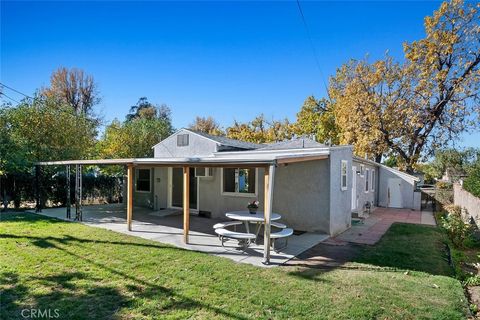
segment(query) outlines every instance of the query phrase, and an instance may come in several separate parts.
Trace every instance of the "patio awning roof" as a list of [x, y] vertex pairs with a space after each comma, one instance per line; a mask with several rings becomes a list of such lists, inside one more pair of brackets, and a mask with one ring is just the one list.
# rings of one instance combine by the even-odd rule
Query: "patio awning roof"
[[[182, 167], [183, 167], [183, 191], [182, 195], [183, 211], [183, 220], [184, 242], [189, 243], [190, 191], [190, 167], [218, 167], [229, 168], [264, 167], [264, 213], [265, 219], [264, 226], [264, 263], [268, 264], [270, 260], [270, 216], [272, 211], [274, 178], [276, 165], [328, 159], [330, 152], [327, 147], [315, 150], [272, 150], [241, 152], [218, 152], [206, 157], [192, 157], [184, 158], [180, 157], [166, 158], [145, 158], [111, 159], [71, 160], [37, 162], [36, 172], [37, 208], [41, 210], [39, 179], [41, 170], [39, 166], [55, 165], [67, 165], [67, 182], [70, 176], [70, 165], [121, 165], [127, 166], [127, 230], [132, 231], [133, 201], [133, 178], [135, 166]], [[77, 210], [81, 221], [81, 183], [81, 166], [78, 166], [76, 170], [75, 195], [79, 197]], [[71, 192], [68, 191], [68, 196], [68, 200]]]
[[38, 165], [44, 166], [53, 165], [128, 165], [139, 166], [143, 165], [160, 166], [176, 166], [181, 167], [185, 166], [200, 167], [222, 167], [237, 166], [262, 167], [271, 165], [291, 163], [318, 160], [327, 159], [329, 154], [328, 150], [320, 150], [318, 151], [287, 153], [283, 152], [275, 153], [256, 153], [245, 155], [232, 153], [219, 156], [215, 155], [206, 157], [168, 158], [138, 158], [116, 159], [100, 159], [78, 160], [46, 161], [35, 163]]

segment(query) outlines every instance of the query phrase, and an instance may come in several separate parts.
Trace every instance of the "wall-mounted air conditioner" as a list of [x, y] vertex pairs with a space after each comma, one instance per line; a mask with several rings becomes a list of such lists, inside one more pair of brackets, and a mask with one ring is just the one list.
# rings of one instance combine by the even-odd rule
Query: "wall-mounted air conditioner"
[[203, 167], [205, 168], [195, 168], [195, 177], [213, 177], [213, 168], [207, 167]]

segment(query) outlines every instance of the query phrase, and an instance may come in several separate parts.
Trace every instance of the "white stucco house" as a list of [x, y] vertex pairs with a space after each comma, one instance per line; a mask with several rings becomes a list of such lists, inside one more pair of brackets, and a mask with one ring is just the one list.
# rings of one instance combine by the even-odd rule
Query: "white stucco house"
[[[75, 160], [40, 162], [36, 164], [37, 174], [37, 211], [41, 210], [40, 194], [38, 180], [43, 165], [66, 166], [67, 180], [70, 176], [70, 166], [75, 165], [76, 180], [75, 187], [77, 220], [82, 220], [81, 197], [81, 169], [83, 165], [123, 165], [127, 170], [125, 189], [127, 230], [131, 231], [135, 207], [145, 207], [155, 211], [166, 209], [181, 209], [183, 213], [183, 243], [189, 245], [190, 215], [200, 215], [224, 220], [226, 212], [246, 209], [248, 203], [256, 200], [260, 202], [259, 209], [264, 212], [263, 263], [268, 264], [270, 260], [270, 234], [272, 213], [279, 213], [290, 230], [310, 232], [330, 236], [341, 233], [351, 226], [352, 213], [361, 216], [365, 211], [373, 210], [378, 206], [400, 208], [420, 209], [420, 193], [415, 191], [418, 178], [374, 162], [353, 156], [353, 147], [349, 145], [327, 146], [306, 138], [266, 144], [255, 144], [206, 134], [182, 128], [154, 146], [154, 158]], [[70, 219], [70, 192], [67, 191], [67, 219]]]
[[[373, 209], [378, 206], [386, 207], [420, 209], [420, 197], [415, 191], [418, 178], [374, 162], [353, 156], [352, 146], [327, 146], [306, 138], [267, 144], [255, 144], [207, 134], [186, 129], [181, 129], [154, 146], [154, 159], [164, 159], [170, 161], [187, 159], [190, 163], [190, 211], [194, 214], [199, 214], [219, 218], [227, 211], [245, 209], [248, 202], [258, 199], [261, 203], [264, 198], [264, 167], [253, 167], [248, 161], [261, 161], [267, 159], [285, 159], [289, 157], [300, 161], [277, 161], [273, 191], [273, 212], [281, 212], [284, 221], [295, 230], [321, 232], [334, 236], [350, 227], [352, 211], [360, 215], [369, 208]], [[140, 165], [141, 160], [134, 170], [134, 187], [133, 202], [135, 206], [144, 206], [156, 210], [182, 207], [183, 177], [183, 166], [156, 166]], [[246, 165], [235, 167], [207, 166], [195, 167], [196, 162], [214, 160], [219, 161], [236, 160]]]

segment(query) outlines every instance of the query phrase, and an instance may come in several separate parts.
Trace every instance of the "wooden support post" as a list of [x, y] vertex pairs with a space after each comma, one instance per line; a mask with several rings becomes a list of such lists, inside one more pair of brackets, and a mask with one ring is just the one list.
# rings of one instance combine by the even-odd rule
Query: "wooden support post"
[[71, 173], [70, 169], [70, 165], [66, 165], [66, 197], [67, 195], [66, 202], [66, 217], [67, 219], [71, 219], [71, 186], [70, 181], [71, 183], [71, 177], [70, 173]]
[[190, 205], [190, 197], [189, 195], [190, 191], [190, 187], [189, 183], [190, 179], [190, 168], [188, 167], [184, 167], [183, 170], [183, 221], [184, 243], [188, 244], [189, 240], [188, 238], [189, 230], [189, 225]]
[[271, 221], [271, 217], [273, 202], [273, 191], [274, 183], [275, 165], [271, 165], [265, 169], [264, 178], [264, 232], [264, 251], [263, 264], [270, 264], [270, 241]]
[[133, 166], [134, 165], [130, 164], [127, 167], [127, 222], [128, 230], [131, 231], [132, 229], [133, 203]]

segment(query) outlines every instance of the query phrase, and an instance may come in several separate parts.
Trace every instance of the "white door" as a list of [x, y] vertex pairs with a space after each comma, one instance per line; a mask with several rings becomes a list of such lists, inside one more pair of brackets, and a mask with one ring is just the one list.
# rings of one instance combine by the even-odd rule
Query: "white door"
[[393, 178], [389, 178], [391, 179], [388, 179], [388, 198], [389, 202], [388, 203], [388, 207], [397, 208], [402, 208], [402, 200], [401, 187], [400, 189], [402, 179]]
[[356, 176], [357, 178], [356, 170], [356, 166], [353, 166], [352, 169], [352, 200], [351, 207], [352, 211], [357, 209], [357, 192], [356, 187], [357, 189]]

